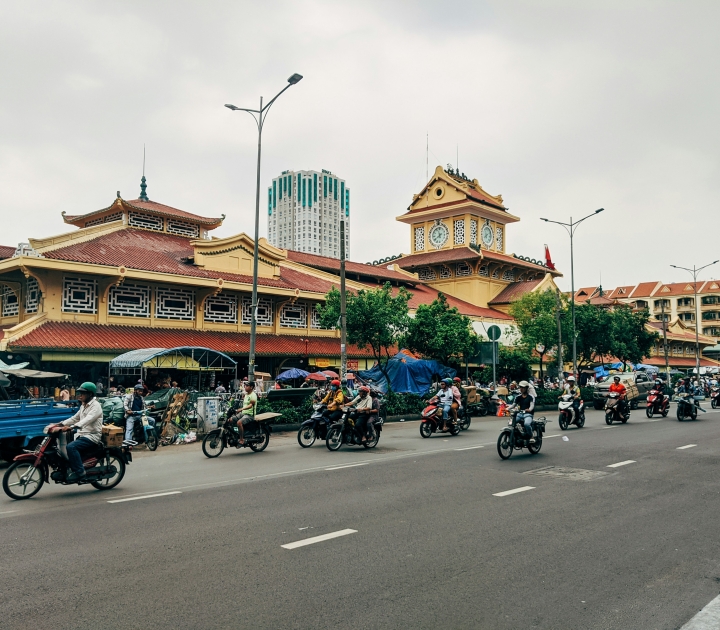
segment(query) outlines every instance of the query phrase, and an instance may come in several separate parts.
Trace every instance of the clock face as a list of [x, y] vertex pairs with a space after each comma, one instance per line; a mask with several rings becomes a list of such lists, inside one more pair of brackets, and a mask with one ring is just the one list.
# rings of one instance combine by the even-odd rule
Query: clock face
[[492, 245], [493, 241], [493, 232], [492, 227], [488, 225], [484, 225], [481, 231], [481, 238], [483, 243], [488, 247]]
[[442, 247], [447, 241], [449, 237], [449, 230], [446, 225], [442, 223], [438, 223], [431, 228], [429, 234], [429, 239], [432, 245], [438, 248]]

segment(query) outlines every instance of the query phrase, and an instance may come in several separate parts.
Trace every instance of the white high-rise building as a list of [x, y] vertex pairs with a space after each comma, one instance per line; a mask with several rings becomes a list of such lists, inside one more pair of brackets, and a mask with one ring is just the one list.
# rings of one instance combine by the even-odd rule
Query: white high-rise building
[[285, 171], [278, 177], [274, 179], [268, 190], [268, 242], [277, 247], [336, 258], [340, 258], [340, 221], [345, 220], [345, 257], [349, 258], [350, 192], [343, 180], [334, 175], [329, 171]]

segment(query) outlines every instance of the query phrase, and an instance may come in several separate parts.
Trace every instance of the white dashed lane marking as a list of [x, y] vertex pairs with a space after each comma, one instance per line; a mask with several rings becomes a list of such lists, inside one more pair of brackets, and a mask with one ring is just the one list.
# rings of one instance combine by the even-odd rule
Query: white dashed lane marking
[[695, 444], [690, 444], [683, 446], [679, 447], [678, 446], [676, 450], [682, 450], [692, 448], [698, 446]]
[[455, 451], [463, 451], [475, 449], [482, 448], [485, 446], [483, 445], [478, 445], [474, 446], [460, 448], [456, 448]]
[[155, 494], [139, 496], [120, 499], [110, 500], [107, 502], [113, 504], [118, 503], [132, 501], [160, 497], [179, 494], [183, 492], [177, 491], [173, 491], [171, 492], [167, 492]]
[[637, 462], [634, 460], [628, 460], [609, 465], [606, 467], [615, 468], [631, 464]]
[[325, 468], [326, 471], [330, 471], [337, 470], [354, 467], [363, 466], [368, 464], [368, 462], [361, 462], [363, 463], [358, 463], [346, 465], [339, 466], [335, 467]]
[[314, 537], [297, 541], [292, 543], [281, 545], [282, 548], [287, 549], [293, 549], [321, 542], [335, 538], [345, 536], [350, 534], [357, 533], [358, 530], [348, 529], [338, 531]]
[[515, 489], [509, 490], [502, 492], [493, 494], [493, 496], [499, 497], [503, 497], [522, 492], [531, 490], [536, 488], [529, 486], [520, 487]]

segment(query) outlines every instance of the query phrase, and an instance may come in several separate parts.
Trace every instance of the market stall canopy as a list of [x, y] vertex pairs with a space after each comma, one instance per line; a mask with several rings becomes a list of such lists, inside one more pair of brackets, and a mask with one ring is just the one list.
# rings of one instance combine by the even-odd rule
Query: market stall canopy
[[311, 373], [306, 376], [312, 380], [321, 381], [325, 382], [324, 381], [328, 380], [328, 376], [320, 372], [314, 372], [316, 373]]
[[[393, 391], [397, 393], [412, 393], [420, 395], [426, 394], [432, 386], [435, 377], [453, 378], [457, 371], [436, 361], [418, 359], [404, 352], [400, 351], [386, 363], [385, 370], [389, 376]], [[387, 379], [378, 365], [369, 370], [359, 371], [357, 376], [366, 381], [371, 381], [375, 387], [383, 392], [387, 392], [388, 388]]]
[[301, 369], [295, 368], [290, 368], [277, 376], [275, 380], [289, 380], [303, 378], [307, 377], [309, 373]]
[[67, 376], [66, 374], [62, 373], [51, 372], [28, 369], [0, 368], [0, 372], [22, 378], [36, 378], [40, 379], [47, 378], [61, 378]]
[[331, 370], [325, 370], [321, 371], [321, 373], [326, 375], [327, 376], [335, 379], [339, 378], [339, 375], [335, 372]]
[[209, 348], [199, 347], [176, 347], [171, 349], [160, 348], [149, 348], [133, 350], [118, 356], [110, 361], [110, 369], [151, 367], [162, 368], [217, 370], [226, 369], [235, 369], [237, 362], [227, 355]]

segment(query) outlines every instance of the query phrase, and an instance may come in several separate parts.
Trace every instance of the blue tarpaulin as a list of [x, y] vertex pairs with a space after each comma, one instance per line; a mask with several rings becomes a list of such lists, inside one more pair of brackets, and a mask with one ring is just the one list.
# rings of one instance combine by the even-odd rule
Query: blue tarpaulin
[[[453, 378], [457, 371], [436, 361], [417, 359], [401, 351], [390, 359], [385, 368], [390, 378], [393, 391], [397, 393], [412, 393], [420, 395], [426, 394], [431, 389], [434, 374], [443, 378], [448, 377]], [[358, 376], [365, 381], [371, 380], [374, 386], [383, 392], [387, 392], [387, 380], [377, 365], [370, 369], [358, 372]]]
[[290, 368], [277, 376], [275, 380], [290, 380], [295, 379], [304, 378], [308, 376], [309, 372], [296, 368]]
[[[594, 368], [595, 373], [596, 377], [604, 377], [608, 376], [612, 372], [623, 372], [623, 362], [615, 362], [617, 363], [607, 364], [601, 365]], [[633, 371], [635, 367], [632, 363], [628, 363], [625, 371]]]

